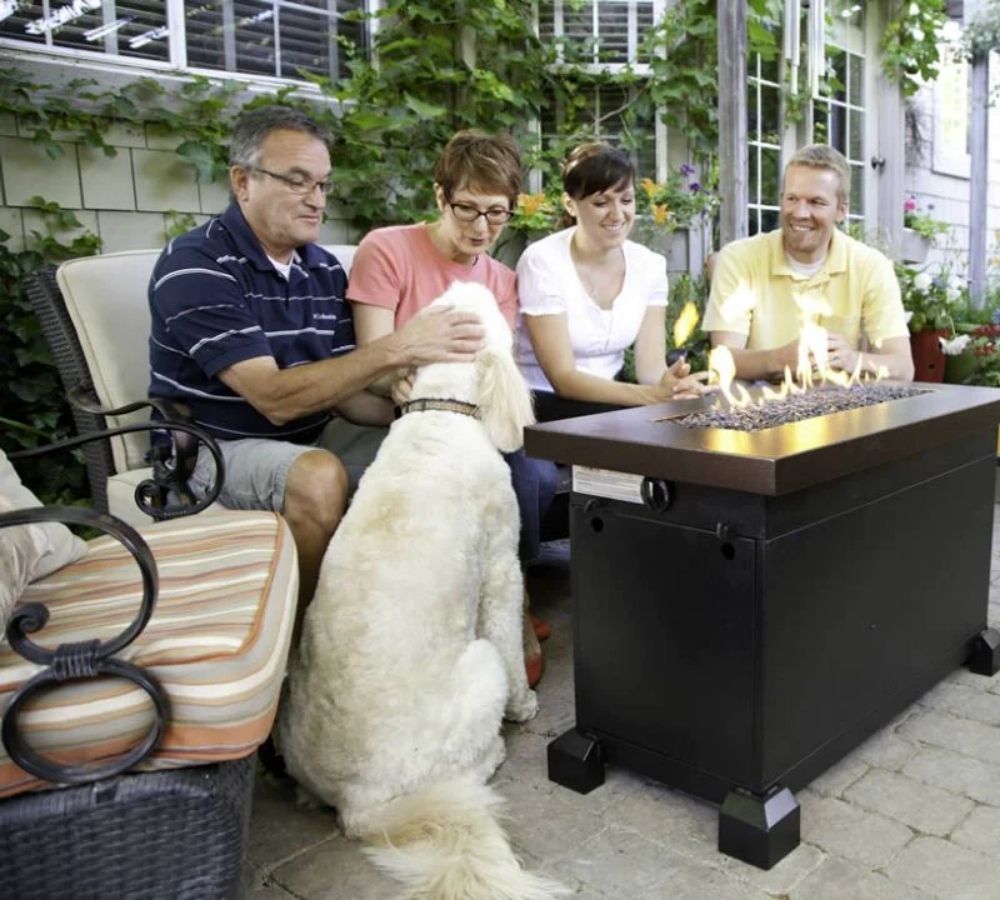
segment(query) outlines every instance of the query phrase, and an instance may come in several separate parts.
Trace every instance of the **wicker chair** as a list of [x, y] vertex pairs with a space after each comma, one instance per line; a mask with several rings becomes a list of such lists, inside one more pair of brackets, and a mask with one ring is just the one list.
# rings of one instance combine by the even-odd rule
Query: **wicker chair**
[[[55, 269], [44, 270], [28, 280], [27, 291], [73, 405], [73, 412], [78, 433], [85, 434], [149, 421], [148, 413], [131, 405], [134, 400], [146, 396], [149, 384], [148, 343], [151, 325], [147, 297], [149, 278], [161, 250], [137, 250], [69, 260]], [[140, 430], [110, 432], [107, 438], [83, 448], [94, 506], [101, 512], [109, 512], [134, 525], [147, 524], [151, 518], [132, 501], [138, 484], [151, 478], [148, 435]], [[328, 246], [348, 271], [355, 248], [349, 244]]]
[[[109, 535], [88, 542], [86, 557], [28, 585], [6, 626], [10, 649], [0, 646], [0, 706], [3, 710], [0, 767], [0, 892], [4, 897], [239, 897], [257, 746], [267, 737], [275, 714], [294, 620], [297, 574], [296, 551], [286, 524], [274, 513], [206, 512], [192, 520], [175, 518], [173, 508], [154, 511], [167, 521], [136, 529], [108, 515], [77, 507], [35, 507], [0, 513], [0, 529], [54, 521], [86, 525]], [[104, 433], [70, 441], [109, 440]]]

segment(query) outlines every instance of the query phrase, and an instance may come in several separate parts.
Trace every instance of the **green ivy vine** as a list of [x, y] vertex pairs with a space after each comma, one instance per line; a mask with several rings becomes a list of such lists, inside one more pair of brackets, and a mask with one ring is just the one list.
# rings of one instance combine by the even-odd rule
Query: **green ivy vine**
[[[580, 65], [590, 61], [593, 48], [586, 40], [540, 41], [534, 30], [532, 0], [489, 1], [387, 0], [381, 4], [370, 58], [342, 39], [348, 74], [334, 80], [301, 73], [317, 90], [305, 92], [293, 84], [271, 93], [248, 93], [242, 83], [193, 76], [176, 85], [142, 77], [114, 89], [86, 76], [58, 86], [42, 83], [14, 66], [0, 67], [0, 111], [16, 116], [20, 131], [53, 159], [73, 142], [115, 156], [111, 126], [131, 126], [178, 139], [175, 151], [202, 183], [226, 178], [229, 133], [235, 116], [245, 108], [277, 102], [305, 108], [334, 134], [332, 207], [357, 233], [388, 223], [419, 220], [434, 211], [431, 170], [442, 145], [456, 129], [467, 127], [513, 131], [520, 140], [527, 163], [553, 182], [568, 145], [595, 134], [596, 121], [589, 101], [594, 89], [609, 86], [628, 92], [629, 101], [616, 111], [626, 144], [652, 139], [639, 133], [637, 117], [662, 114], [669, 125], [687, 138], [693, 161], [710, 174], [717, 140], [717, 29], [715, 0], [690, 0], [670, 5], [664, 18], [644, 35], [642, 54], [649, 59], [650, 75], [640, 75], [632, 68], [596, 73]], [[22, 290], [25, 277], [42, 266], [99, 251], [99, 239], [82, 231], [73, 214], [36, 197], [45, 228], [29, 235], [24, 251], [11, 250], [7, 235], [0, 233], [0, 319], [0, 376], [7, 385], [0, 424], [0, 447], [10, 450], [69, 435], [73, 428], [49, 354]], [[778, 0], [751, 0], [748, 9], [749, 52], [775, 57]], [[84, 495], [80, 467], [64, 465], [27, 478], [49, 498]], [[544, 143], [525, 126], [553, 106], [563, 113]], [[167, 217], [170, 236], [184, 231], [194, 223], [189, 214], [172, 212]]]
[[939, 73], [940, 55], [939, 32], [947, 20], [945, 0], [904, 0], [895, 16], [888, 22], [880, 43], [884, 70], [889, 78], [899, 83], [905, 95], [910, 96], [916, 93], [924, 82], [935, 79]]

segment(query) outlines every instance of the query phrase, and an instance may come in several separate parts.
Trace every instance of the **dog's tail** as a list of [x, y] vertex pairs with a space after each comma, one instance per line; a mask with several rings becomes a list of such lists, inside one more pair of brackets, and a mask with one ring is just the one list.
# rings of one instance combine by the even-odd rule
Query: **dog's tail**
[[365, 851], [377, 865], [405, 885], [412, 900], [549, 900], [571, 893], [565, 886], [525, 871], [514, 855], [496, 815], [503, 799], [490, 788], [476, 782], [471, 776], [457, 778], [421, 789], [413, 794], [393, 800], [366, 817], [361, 835], [372, 845]]

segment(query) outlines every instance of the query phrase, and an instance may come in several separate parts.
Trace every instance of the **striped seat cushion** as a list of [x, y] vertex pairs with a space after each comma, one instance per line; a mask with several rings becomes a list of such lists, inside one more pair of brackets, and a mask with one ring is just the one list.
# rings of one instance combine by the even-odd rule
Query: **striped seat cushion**
[[[138, 768], [155, 769], [245, 757], [267, 737], [275, 714], [293, 626], [298, 580], [295, 547], [287, 524], [274, 513], [226, 511], [140, 527], [157, 560], [161, 585], [154, 613], [144, 632], [119, 656], [148, 669], [164, 688], [171, 702], [171, 721], [157, 750]], [[110, 759], [141, 739], [152, 723], [152, 703], [144, 692], [129, 681], [103, 678], [60, 685], [23, 708], [18, 720], [29, 744], [45, 756], [68, 764]], [[135, 618], [141, 596], [140, 571], [127, 551], [115, 539], [103, 537], [88, 542], [86, 557], [27, 587], [21, 601], [43, 600], [52, 615], [46, 626], [32, 637], [35, 642], [52, 649], [61, 643], [116, 636]], [[0, 646], [0, 709], [4, 709], [12, 692], [41, 668], [17, 656], [4, 641]], [[0, 745], [0, 798], [46, 784], [14, 765]]]

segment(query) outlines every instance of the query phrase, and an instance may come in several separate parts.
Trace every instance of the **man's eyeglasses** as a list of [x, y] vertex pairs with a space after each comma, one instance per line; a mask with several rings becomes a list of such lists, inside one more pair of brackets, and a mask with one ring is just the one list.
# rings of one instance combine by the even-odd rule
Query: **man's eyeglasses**
[[500, 207], [492, 207], [486, 210], [480, 210], [476, 207], [468, 204], [447, 202], [457, 220], [466, 223], [472, 223], [482, 216], [492, 225], [501, 225], [506, 223], [514, 214], [513, 210]]
[[311, 194], [317, 189], [325, 196], [331, 188], [331, 180], [316, 181], [299, 175], [288, 175], [274, 172], [254, 165], [251, 170], [268, 176], [282, 182], [295, 194], [305, 196]]

